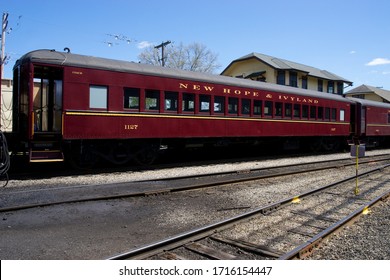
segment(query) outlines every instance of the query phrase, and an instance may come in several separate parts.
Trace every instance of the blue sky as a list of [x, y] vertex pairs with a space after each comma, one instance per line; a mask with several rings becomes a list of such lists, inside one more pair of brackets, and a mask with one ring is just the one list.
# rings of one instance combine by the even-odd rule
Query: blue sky
[[[4, 77], [11, 78], [12, 68], [16, 60], [25, 53], [37, 49], [50, 49], [63, 50], [65, 46], [75, 53], [132, 61], [136, 61], [143, 46], [159, 44], [163, 41], [169, 40], [177, 44], [202, 43], [218, 55], [218, 60], [221, 66], [219, 73], [233, 60], [253, 52], [257, 52], [301, 63], [330, 71], [353, 82], [355, 87], [364, 84], [381, 87], [390, 90], [390, 1], [386, 0], [327, 0], [318, 1], [308, 0], [280, 1], [247, 0], [243, 1], [219, 0], [199, 0], [195, 1], [161, 0], [136, 1], [124, 0], [70, 0], [64, 1], [42, 0], [1, 0], [1, 12], [9, 12], [8, 29], [13, 28], [6, 36], [6, 45], [5, 50], [10, 59], [5, 67]], [[117, 35], [126, 40], [116, 40], [113, 35]], [[127, 39], [133, 40], [128, 45]]]

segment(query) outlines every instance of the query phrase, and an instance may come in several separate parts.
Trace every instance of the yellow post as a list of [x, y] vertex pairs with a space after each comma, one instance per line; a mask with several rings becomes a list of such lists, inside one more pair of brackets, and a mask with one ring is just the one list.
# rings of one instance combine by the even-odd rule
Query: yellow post
[[354, 190], [355, 195], [358, 195], [359, 194], [358, 181], [358, 167], [359, 151], [359, 145], [356, 145], [356, 181], [355, 192]]

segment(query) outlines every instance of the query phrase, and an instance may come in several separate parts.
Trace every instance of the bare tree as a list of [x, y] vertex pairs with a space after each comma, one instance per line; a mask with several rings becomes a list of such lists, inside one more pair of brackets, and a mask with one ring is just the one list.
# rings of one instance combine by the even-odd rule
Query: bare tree
[[[183, 45], [181, 42], [178, 46], [171, 44], [165, 47], [164, 52], [165, 66], [170, 68], [174, 68], [192, 71], [208, 73], [212, 73], [220, 67], [217, 60], [217, 55], [210, 50], [204, 45], [199, 43], [194, 43], [187, 46]], [[155, 65], [161, 65], [161, 52], [157, 49], [153, 47], [149, 47], [142, 52], [138, 57], [141, 63], [145, 63]]]

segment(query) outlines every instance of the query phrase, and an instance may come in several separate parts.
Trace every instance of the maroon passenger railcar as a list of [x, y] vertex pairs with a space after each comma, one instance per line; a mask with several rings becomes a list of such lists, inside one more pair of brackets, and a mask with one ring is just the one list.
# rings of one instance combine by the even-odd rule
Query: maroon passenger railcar
[[362, 141], [366, 145], [371, 147], [387, 145], [390, 139], [390, 104], [382, 103], [373, 101], [354, 98], [348, 98], [356, 104], [352, 108], [352, 119], [359, 120], [356, 122], [354, 122], [355, 137]]
[[329, 149], [346, 140], [351, 134], [350, 120], [352, 101], [337, 95], [241, 79], [198, 73], [134, 63], [46, 50], [38, 50], [26, 54], [17, 61], [14, 68], [14, 113], [13, 129], [19, 136], [24, 148], [28, 148], [31, 161], [47, 161], [62, 160], [64, 155], [82, 162], [92, 162], [99, 157], [117, 163], [123, 163], [133, 158], [146, 163], [154, 159], [161, 146], [175, 147], [179, 146], [214, 145], [239, 142], [256, 143], [264, 141], [279, 141], [285, 147], [308, 145], [316, 149], [322, 148]]

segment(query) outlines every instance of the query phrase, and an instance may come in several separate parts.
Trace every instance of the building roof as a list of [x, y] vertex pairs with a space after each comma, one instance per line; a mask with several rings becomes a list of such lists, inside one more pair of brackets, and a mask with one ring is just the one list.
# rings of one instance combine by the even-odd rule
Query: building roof
[[223, 70], [222, 75], [233, 63], [254, 58], [259, 60], [263, 62], [276, 69], [285, 70], [294, 70], [302, 72], [306, 72], [310, 76], [316, 77], [327, 80], [331, 80], [344, 82], [352, 85], [352, 82], [342, 77], [330, 72], [325, 70], [321, 70], [317, 68], [298, 63], [287, 60], [274, 57], [267, 55], [253, 52], [255, 53], [252, 53], [237, 59], [233, 61]]
[[365, 94], [372, 93], [377, 95], [390, 102], [390, 91], [379, 88], [373, 86], [365, 85], [363, 84], [345, 93], [347, 95], [361, 94]]

